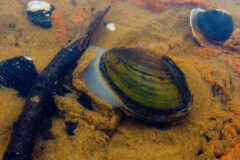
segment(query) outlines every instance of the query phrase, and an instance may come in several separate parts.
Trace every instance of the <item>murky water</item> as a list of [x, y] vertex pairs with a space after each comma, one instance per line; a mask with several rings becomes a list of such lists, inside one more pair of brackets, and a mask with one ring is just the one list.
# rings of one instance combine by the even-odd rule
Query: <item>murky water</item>
[[[94, 159], [103, 160], [107, 159], [120, 160], [144, 160], [148, 159], [191, 160], [195, 159], [204, 160], [210, 159], [235, 160], [240, 159], [239, 146], [240, 120], [240, 86], [239, 82], [240, 70], [240, 2], [236, 0], [210, 0], [206, 1], [196, 0], [48, 0], [55, 8], [52, 14], [52, 28], [43, 28], [36, 25], [29, 20], [26, 13], [28, 0], [21, 0], [17, 1], [11, 0], [6, 1], [0, 0], [0, 62], [19, 56], [30, 56], [39, 74], [47, 66], [60, 49], [72, 40], [79, 32], [83, 22], [95, 13], [110, 4], [112, 7], [94, 34], [90, 44], [105, 49], [121, 46], [130, 47], [143, 47], [154, 51], [158, 54], [164, 54], [170, 57], [184, 73], [190, 91], [193, 97], [190, 114], [179, 123], [165, 127], [154, 126], [138, 120], [133, 117], [125, 115], [122, 111], [112, 109], [104, 102], [100, 100], [88, 91], [82, 81], [81, 74], [93, 57], [92, 50], [87, 50], [76, 68], [72, 77], [72, 85], [66, 84], [71, 87], [71, 92], [63, 96], [56, 93], [54, 99], [58, 109], [58, 115], [53, 116], [44, 125], [44, 131], [39, 132], [33, 154], [34, 159], [43, 160], [63, 160]], [[232, 16], [234, 23], [234, 31], [231, 38], [222, 45], [218, 46], [200, 46], [194, 39], [190, 29], [189, 16], [192, 8], [196, 7], [213, 8], [222, 8], [227, 10]], [[0, 155], [1, 159], [10, 139], [13, 124], [18, 118], [27, 98], [19, 97], [18, 92], [13, 89], [1, 86], [0, 91]], [[105, 26], [110, 23], [114, 23], [115, 30], [110, 30]], [[70, 134], [67, 128], [74, 126]]]

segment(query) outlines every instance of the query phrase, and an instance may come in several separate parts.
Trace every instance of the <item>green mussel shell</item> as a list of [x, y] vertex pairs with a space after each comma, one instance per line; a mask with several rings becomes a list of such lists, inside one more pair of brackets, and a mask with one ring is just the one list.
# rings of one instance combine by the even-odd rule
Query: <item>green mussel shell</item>
[[100, 69], [103, 76], [109, 85], [114, 91], [118, 97], [125, 103], [124, 110], [131, 115], [135, 116], [142, 119], [146, 119], [151, 121], [164, 122], [170, 122], [178, 120], [184, 117], [188, 114], [189, 110], [188, 104], [191, 100], [191, 96], [183, 73], [169, 57], [165, 56], [161, 56], [151, 51], [141, 48], [129, 48], [122, 47], [118, 48], [114, 48], [106, 51], [101, 58], [100, 65]]

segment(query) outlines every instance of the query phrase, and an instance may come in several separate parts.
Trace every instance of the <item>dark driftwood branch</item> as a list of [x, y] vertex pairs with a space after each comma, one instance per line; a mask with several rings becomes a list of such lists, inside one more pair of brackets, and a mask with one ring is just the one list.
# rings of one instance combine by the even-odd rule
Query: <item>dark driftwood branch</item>
[[81, 34], [70, 44], [65, 48], [61, 49], [60, 51], [54, 58], [50, 63], [40, 74], [37, 78], [30, 92], [25, 105], [19, 118], [13, 125], [13, 130], [11, 139], [3, 158], [3, 160], [28, 160], [32, 159], [32, 153], [38, 131], [45, 117], [47, 108], [47, 105], [55, 90], [58, 82], [62, 79], [72, 66], [77, 63], [77, 61], [81, 56], [83, 52], [87, 49], [92, 34], [96, 29], [99, 24], [102, 20], [105, 15], [108, 11], [110, 7], [105, 10], [97, 13], [88, 20], [85, 24], [81, 30]]

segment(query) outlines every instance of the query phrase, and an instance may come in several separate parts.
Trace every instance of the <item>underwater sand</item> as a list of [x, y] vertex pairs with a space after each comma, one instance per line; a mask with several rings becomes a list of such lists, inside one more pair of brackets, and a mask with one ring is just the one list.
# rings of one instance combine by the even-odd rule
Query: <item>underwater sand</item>
[[[99, 102], [95, 97], [89, 95], [92, 100], [91, 104], [95, 112], [85, 109], [77, 102], [80, 92], [76, 91], [63, 97], [55, 95], [55, 101], [60, 111], [59, 116], [52, 117], [52, 126], [51, 131], [55, 138], [45, 141], [40, 135], [36, 143], [33, 155], [35, 160], [147, 160], [161, 159], [168, 160], [213, 160], [219, 158], [223, 160], [240, 160], [240, 82], [240, 55], [235, 52], [223, 50], [219, 48], [198, 47], [192, 36], [189, 25], [189, 16], [192, 6], [171, 7], [161, 12], [154, 12], [147, 8], [139, 7], [128, 1], [112, 3], [112, 7], [103, 22], [115, 22], [116, 31], [112, 32], [106, 29], [103, 24], [96, 31], [91, 44], [102, 48], [109, 48], [119, 46], [139, 46], [149, 48], [161, 54], [166, 54], [171, 57], [184, 73], [193, 97], [192, 109], [188, 117], [177, 124], [163, 128], [150, 125], [127, 116], [122, 112], [113, 110], [103, 102]], [[38, 72], [41, 72], [62, 47], [78, 33], [83, 20], [91, 15], [91, 9], [95, 8], [95, 12], [106, 7], [109, 3], [103, 0], [76, 0], [78, 6], [73, 6], [70, 0], [49, 0], [56, 8], [53, 14], [54, 25], [51, 29], [43, 29], [33, 24], [27, 19], [26, 10], [22, 4], [29, 1], [0, 0], [0, 62], [13, 57], [25, 55], [32, 57]], [[26, 99], [18, 97], [16, 91], [6, 88], [0, 88], [0, 157], [2, 157], [9, 141], [12, 129], [12, 125], [18, 118]], [[222, 6], [232, 14], [235, 24], [235, 31], [240, 32], [240, 2], [232, 0], [211, 0], [210, 3], [218, 6]], [[74, 86], [87, 93], [86, 89], [77, 76], [84, 64], [79, 63], [73, 78]], [[79, 122], [75, 131], [73, 136], [67, 135], [65, 121]], [[86, 55], [78, 62], [86, 62], [91, 58]]]

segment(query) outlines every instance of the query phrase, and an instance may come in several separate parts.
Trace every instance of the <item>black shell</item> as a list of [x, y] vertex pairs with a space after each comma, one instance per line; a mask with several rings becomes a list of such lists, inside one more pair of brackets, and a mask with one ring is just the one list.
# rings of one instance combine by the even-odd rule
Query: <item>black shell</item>
[[6, 87], [14, 89], [18, 91], [19, 91], [19, 95], [25, 97], [29, 92], [32, 86], [32, 85], [38, 74], [32, 61], [27, 59], [26, 57], [20, 56], [22, 57], [17, 57], [10, 59], [7, 60], [0, 63], [0, 84], [5, 86]]
[[28, 18], [35, 24], [40, 26], [44, 28], [50, 28], [52, 25], [52, 20], [51, 16], [54, 9], [55, 9], [54, 6], [53, 7], [52, 5], [50, 10], [46, 12], [45, 10], [31, 11], [27, 11]]
[[226, 41], [231, 35], [233, 31], [234, 27], [233, 21], [232, 17], [228, 14], [220, 10], [210, 10], [208, 11], [199, 13], [197, 17], [197, 25], [204, 35], [204, 37], [213, 42], [220, 43], [222, 43]]

